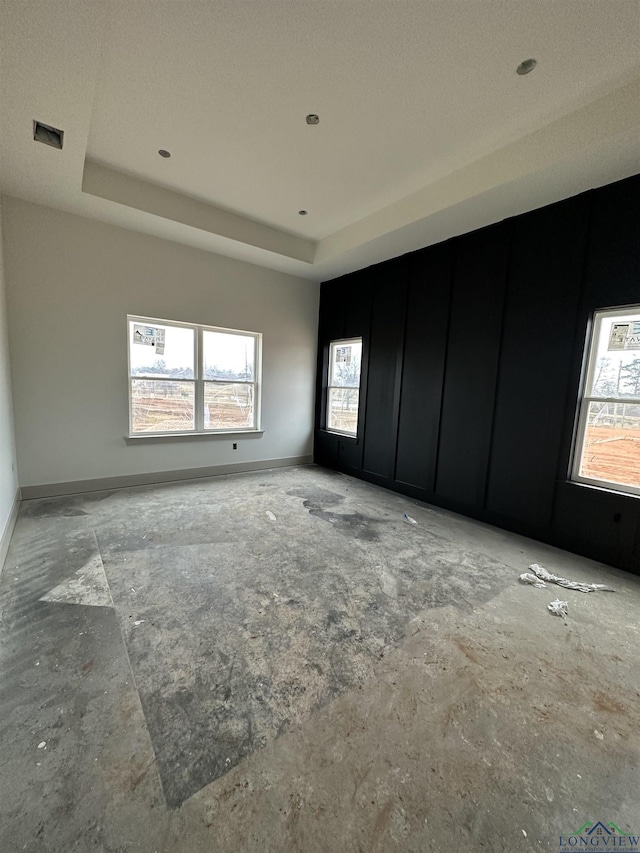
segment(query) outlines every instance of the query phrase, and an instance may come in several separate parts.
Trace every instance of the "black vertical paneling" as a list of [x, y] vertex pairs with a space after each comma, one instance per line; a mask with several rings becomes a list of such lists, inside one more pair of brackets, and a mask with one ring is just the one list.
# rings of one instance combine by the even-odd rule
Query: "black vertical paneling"
[[449, 329], [437, 470], [436, 490], [438, 494], [458, 504], [481, 509], [484, 501], [499, 353], [511, 223], [501, 223], [461, 237], [454, 242], [455, 262]]
[[640, 302], [640, 175], [597, 190], [593, 195], [592, 221], [585, 274], [585, 295], [589, 311]]
[[318, 330], [318, 342], [316, 388], [316, 429], [321, 429], [325, 426], [324, 421], [326, 405], [326, 391], [329, 341], [344, 337], [344, 324], [345, 318], [342, 279], [321, 284]]
[[581, 303], [578, 313], [576, 339], [571, 361], [570, 391], [567, 397], [563, 445], [558, 476], [563, 477], [569, 468], [572, 436], [580, 387], [581, 372], [586, 343], [594, 310], [640, 303], [640, 175], [580, 196], [590, 202], [590, 223], [586, 250]]
[[365, 403], [367, 395], [369, 334], [371, 322], [371, 313], [373, 288], [367, 271], [362, 271], [349, 276], [349, 287], [344, 289], [342, 294], [344, 302], [344, 324], [343, 333], [345, 338], [363, 337], [363, 357], [361, 369], [360, 396], [358, 423], [358, 433], [356, 438], [338, 437], [338, 469], [349, 474], [359, 474], [362, 469], [365, 421]]
[[396, 468], [396, 481], [433, 492], [434, 484], [444, 371], [451, 283], [453, 263], [451, 243], [443, 243], [414, 254], [412, 259], [407, 300], [407, 313], [398, 433]]
[[344, 300], [340, 281], [322, 283], [320, 294], [316, 383], [316, 397], [314, 451], [314, 459], [318, 464], [335, 469], [338, 463], [338, 447], [336, 437], [323, 431], [326, 408], [326, 391], [329, 341], [344, 336]]
[[314, 437], [314, 461], [318, 464], [327, 468], [338, 469], [338, 444], [336, 435], [320, 430], [316, 430]]
[[515, 221], [508, 281], [486, 509], [544, 528], [550, 521], [563, 428], [564, 410], [568, 387], [588, 228], [589, 198], [581, 196], [520, 217]]
[[585, 554], [594, 559], [613, 564], [640, 573], [640, 564], [633, 558], [634, 538], [638, 516], [637, 500], [632, 497], [605, 490], [596, 490], [573, 483], [558, 483], [554, 512], [556, 518], [561, 520], [561, 526], [558, 531], [564, 547]]
[[[560, 478], [567, 471], [570, 461], [571, 441], [579, 389], [582, 355], [589, 325], [595, 310], [640, 303], [640, 175], [596, 190], [591, 195], [591, 218], [586, 256], [582, 304], [579, 313], [565, 421], [563, 446], [560, 463]], [[558, 482], [553, 516], [553, 534], [568, 547], [640, 574], [639, 550], [640, 532], [640, 499], [570, 482]]]
[[379, 265], [373, 269], [373, 297], [368, 360], [368, 379], [366, 401], [361, 400], [361, 406], [366, 403], [364, 441], [363, 468], [365, 472], [393, 480], [395, 463], [398, 417], [398, 413], [406, 303], [408, 260], [404, 257], [394, 261]]
[[367, 269], [350, 275], [347, 280], [347, 285], [342, 290], [341, 296], [344, 308], [344, 317], [343, 336], [347, 338], [360, 337], [366, 338], [368, 335], [371, 318], [372, 288], [371, 275]]
[[[321, 291], [315, 461], [401, 491], [640, 573], [640, 498], [571, 482], [567, 476], [586, 336], [593, 310], [640, 303], [640, 175], [325, 284]], [[363, 336], [363, 369], [358, 438], [339, 436], [324, 430], [328, 341]]]

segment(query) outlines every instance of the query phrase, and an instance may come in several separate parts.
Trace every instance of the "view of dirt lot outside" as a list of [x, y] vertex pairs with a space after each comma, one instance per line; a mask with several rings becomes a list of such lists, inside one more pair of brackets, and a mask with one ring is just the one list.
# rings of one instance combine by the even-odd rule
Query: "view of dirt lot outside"
[[[194, 328], [156, 324], [145, 326], [130, 320], [131, 431], [135, 433], [178, 432], [192, 431], [196, 428], [195, 409], [195, 383]], [[255, 337], [245, 335], [205, 330], [202, 334], [204, 380], [203, 385], [203, 429], [251, 429], [255, 424], [254, 389], [253, 379], [255, 368]]]
[[329, 409], [328, 420], [330, 428], [342, 432], [351, 433], [355, 434], [357, 431], [357, 425], [359, 401], [359, 389], [355, 388], [334, 388], [330, 390], [329, 399]]
[[[149, 432], [188, 431], [195, 429], [194, 408], [194, 381], [175, 382], [160, 380], [132, 379], [132, 432]], [[204, 383], [204, 429], [246, 429], [253, 427], [253, 385], [234, 383]]]
[[599, 330], [595, 365], [591, 385], [586, 391], [588, 409], [579, 471], [580, 475], [592, 479], [640, 488], [640, 313], [634, 313], [603, 318]]

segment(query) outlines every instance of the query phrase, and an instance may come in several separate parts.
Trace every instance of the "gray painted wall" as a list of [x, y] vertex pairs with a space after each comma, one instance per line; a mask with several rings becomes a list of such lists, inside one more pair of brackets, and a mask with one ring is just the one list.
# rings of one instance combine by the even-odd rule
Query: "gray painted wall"
[[[0, 572], [4, 558], [4, 547], [10, 531], [15, 500], [18, 486], [11, 390], [11, 383], [7, 326], [4, 267], [3, 262], [2, 241], [0, 238]], [[2, 208], [0, 208], [0, 233], [2, 230]]]
[[[305, 280], [185, 246], [11, 198], [4, 199], [7, 292], [17, 448], [21, 486], [26, 486], [309, 456], [311, 452], [319, 285]], [[263, 332], [262, 436], [236, 436], [125, 442], [128, 427], [126, 313]]]

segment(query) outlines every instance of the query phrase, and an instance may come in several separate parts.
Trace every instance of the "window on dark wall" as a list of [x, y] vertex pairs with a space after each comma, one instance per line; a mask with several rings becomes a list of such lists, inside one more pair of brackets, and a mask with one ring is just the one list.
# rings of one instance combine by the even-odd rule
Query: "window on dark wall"
[[598, 311], [594, 314], [591, 339], [587, 359], [584, 390], [580, 405], [576, 446], [572, 475], [573, 480], [633, 494], [640, 495], [640, 305]]
[[129, 316], [128, 321], [128, 338], [130, 435], [160, 435], [258, 430], [260, 425], [260, 388], [261, 334], [177, 322]]
[[357, 432], [362, 351], [362, 338], [354, 338], [345, 340], [330, 341], [329, 354], [329, 369], [327, 395], [326, 429], [330, 431], [350, 436], [356, 436]]

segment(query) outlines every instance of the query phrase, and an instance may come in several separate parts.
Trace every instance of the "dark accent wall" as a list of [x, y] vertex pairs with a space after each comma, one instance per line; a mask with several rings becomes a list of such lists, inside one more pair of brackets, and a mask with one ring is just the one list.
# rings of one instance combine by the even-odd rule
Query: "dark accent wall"
[[[640, 574], [640, 498], [569, 482], [568, 477], [585, 344], [594, 310], [640, 302], [640, 175], [322, 284], [320, 307], [315, 447], [317, 463]], [[325, 431], [328, 344], [331, 340], [357, 336], [364, 338], [358, 438], [353, 439]]]

